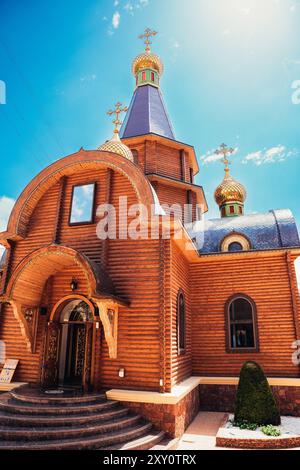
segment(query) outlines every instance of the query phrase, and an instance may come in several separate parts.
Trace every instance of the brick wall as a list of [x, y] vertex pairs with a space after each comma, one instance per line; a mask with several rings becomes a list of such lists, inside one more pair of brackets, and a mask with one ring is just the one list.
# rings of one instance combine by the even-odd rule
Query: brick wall
[[181, 400], [176, 404], [133, 403], [123, 402], [123, 405], [152, 422], [154, 426], [165, 431], [172, 437], [180, 437], [188, 426], [193, 420], [199, 411], [199, 393], [198, 388], [195, 388]]
[[[216, 411], [233, 412], [234, 408], [237, 386], [235, 385], [199, 385], [199, 394], [200, 410], [205, 411]], [[282, 415], [300, 416], [300, 387], [288, 386], [272, 386], [271, 388], [278, 404]]]

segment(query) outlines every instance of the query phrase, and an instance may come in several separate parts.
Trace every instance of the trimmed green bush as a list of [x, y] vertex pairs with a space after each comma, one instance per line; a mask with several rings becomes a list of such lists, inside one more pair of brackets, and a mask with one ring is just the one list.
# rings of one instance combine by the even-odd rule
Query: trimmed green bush
[[272, 425], [267, 425], [263, 427], [262, 426], [261, 430], [265, 435], [270, 436], [277, 437], [281, 435], [281, 431], [277, 428]]
[[261, 367], [256, 362], [248, 361], [242, 366], [237, 393], [234, 421], [241, 422], [245, 421], [251, 423], [255, 423], [258, 425], [279, 425], [281, 421], [279, 411], [266, 377]]
[[243, 421], [239, 422], [231, 421], [232, 425], [235, 427], [239, 427], [240, 429], [253, 430], [253, 431], [257, 429], [258, 427], [259, 426], [255, 423], [250, 423], [247, 421]]

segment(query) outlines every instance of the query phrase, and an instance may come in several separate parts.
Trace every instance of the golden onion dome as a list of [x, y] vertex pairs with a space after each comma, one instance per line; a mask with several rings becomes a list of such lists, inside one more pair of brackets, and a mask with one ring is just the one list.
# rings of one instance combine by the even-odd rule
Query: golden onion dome
[[98, 148], [98, 150], [110, 152], [114, 153], [126, 158], [131, 161], [133, 162], [133, 156], [131, 151], [126, 145], [121, 142], [118, 132], [114, 132], [113, 138], [107, 141]]
[[227, 202], [237, 202], [244, 203], [247, 195], [245, 187], [240, 183], [235, 180], [230, 174], [228, 168], [225, 169], [225, 174], [224, 178], [222, 182], [216, 189], [214, 194], [215, 200], [220, 207]]
[[155, 54], [149, 51], [145, 51], [139, 55], [135, 58], [132, 64], [132, 72], [135, 77], [139, 71], [145, 69], [150, 68], [156, 70], [161, 76], [163, 73], [164, 69], [163, 64], [160, 58]]

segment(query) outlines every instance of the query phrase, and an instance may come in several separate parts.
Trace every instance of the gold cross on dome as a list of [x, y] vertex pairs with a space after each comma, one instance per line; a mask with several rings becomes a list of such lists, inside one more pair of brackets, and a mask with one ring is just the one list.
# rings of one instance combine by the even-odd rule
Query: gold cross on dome
[[124, 106], [122, 109], [122, 103], [118, 102], [115, 105], [116, 110], [110, 110], [106, 113], [110, 116], [116, 115], [115, 116], [115, 117], [113, 121], [112, 121], [115, 126], [114, 133], [118, 134], [119, 132], [119, 128], [122, 124], [122, 122], [119, 118], [121, 113], [129, 111], [127, 106]]
[[146, 28], [144, 34], [140, 35], [139, 38], [140, 39], [144, 40], [144, 44], [146, 45], [146, 49], [145, 47], [146, 52], [150, 52], [150, 44], [152, 44], [152, 43], [149, 39], [149, 38], [154, 36], [158, 34], [158, 32], [150, 29], [151, 28]]
[[223, 155], [222, 162], [225, 166], [225, 171], [228, 171], [229, 169], [229, 164], [231, 164], [229, 161], [227, 157], [235, 152], [235, 149], [233, 148], [228, 148], [228, 146], [224, 143], [220, 145], [220, 146], [215, 152], [216, 155]]

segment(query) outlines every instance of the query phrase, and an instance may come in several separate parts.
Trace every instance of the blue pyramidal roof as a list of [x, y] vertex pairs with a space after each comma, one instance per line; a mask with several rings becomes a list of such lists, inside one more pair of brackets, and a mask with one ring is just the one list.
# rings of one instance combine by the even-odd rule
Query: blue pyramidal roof
[[136, 88], [128, 111], [120, 132], [120, 138], [126, 138], [153, 133], [172, 139], [175, 139], [171, 124], [167, 114], [161, 93], [159, 89], [150, 85], [144, 85]]

